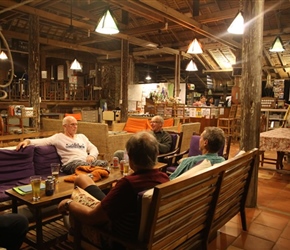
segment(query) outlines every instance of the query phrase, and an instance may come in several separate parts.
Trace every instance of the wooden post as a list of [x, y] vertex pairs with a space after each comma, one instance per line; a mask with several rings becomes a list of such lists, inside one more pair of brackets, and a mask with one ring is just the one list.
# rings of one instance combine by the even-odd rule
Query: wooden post
[[177, 54], [179, 55], [175, 55], [175, 75], [174, 92], [174, 97], [179, 97], [180, 91], [180, 73], [181, 57], [181, 53]]
[[122, 39], [121, 60], [121, 98], [122, 102], [121, 107], [121, 121], [123, 122], [127, 121], [128, 113], [128, 82], [129, 62], [129, 44], [128, 40], [126, 40]]
[[[245, 30], [243, 35], [242, 50], [242, 68], [241, 95], [242, 112], [241, 119], [241, 148], [247, 151], [255, 147], [259, 148], [259, 136], [261, 104], [262, 65], [263, 34], [263, 15], [261, 14], [264, 10], [264, 0], [246, 0], [243, 2], [244, 6]], [[257, 203], [258, 168], [258, 163], [253, 174], [253, 178], [250, 187], [247, 203], [247, 207], [255, 207]]]
[[40, 128], [40, 87], [39, 89], [40, 83], [40, 65], [39, 34], [39, 16], [35, 15], [29, 15], [29, 31], [28, 62], [28, 66], [29, 88], [29, 102], [31, 107], [33, 107], [35, 116], [33, 119], [32, 126], [34, 128], [38, 131]]

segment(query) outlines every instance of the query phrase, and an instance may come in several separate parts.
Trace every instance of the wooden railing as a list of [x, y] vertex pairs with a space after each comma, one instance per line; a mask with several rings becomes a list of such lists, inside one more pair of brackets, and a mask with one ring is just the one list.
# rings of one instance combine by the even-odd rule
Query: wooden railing
[[[77, 100], [81, 100], [86, 101], [84, 100], [92, 101], [98, 99], [98, 92], [101, 88], [96, 86], [92, 83], [85, 83], [81, 85], [72, 84], [65, 80], [59, 81], [50, 81], [46, 80], [41, 82], [40, 87], [40, 96], [43, 101], [60, 101]], [[24, 81], [13, 81], [5, 90], [8, 96], [7, 99], [12, 100], [23, 100], [21, 101], [29, 100], [29, 94], [28, 87]]]

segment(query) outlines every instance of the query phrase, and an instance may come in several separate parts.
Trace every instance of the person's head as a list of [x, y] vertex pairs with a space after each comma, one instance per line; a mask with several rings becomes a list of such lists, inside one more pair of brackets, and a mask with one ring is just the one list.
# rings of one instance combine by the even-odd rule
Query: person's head
[[200, 98], [200, 102], [202, 103], [206, 103], [206, 97], [203, 95], [201, 95]]
[[155, 116], [152, 118], [150, 122], [152, 129], [153, 132], [158, 132], [162, 129], [164, 121], [163, 117], [162, 117], [158, 115], [156, 116]]
[[67, 116], [63, 118], [63, 122], [62, 122], [64, 130], [64, 133], [67, 134], [72, 135], [76, 134], [77, 130], [77, 120], [72, 116]]
[[203, 132], [200, 137], [199, 146], [200, 150], [204, 153], [205, 152], [214, 153], [218, 152], [221, 147], [225, 144], [225, 137], [224, 132], [221, 128], [215, 127], [205, 127], [204, 131]]
[[149, 132], [143, 131], [144, 132], [139, 132], [135, 134], [127, 141], [126, 146], [126, 150], [129, 157], [130, 166], [134, 171], [142, 169], [152, 169], [156, 163], [157, 156], [159, 151], [158, 144], [158, 143], [155, 137]]

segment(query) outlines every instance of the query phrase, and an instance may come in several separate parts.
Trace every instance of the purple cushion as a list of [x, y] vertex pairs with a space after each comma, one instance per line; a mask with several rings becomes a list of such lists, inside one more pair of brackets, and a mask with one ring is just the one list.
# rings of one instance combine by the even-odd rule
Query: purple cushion
[[7, 183], [11, 181], [15, 181], [15, 183], [20, 180], [26, 179], [33, 175], [34, 175], [34, 167], [33, 158], [34, 150], [34, 146], [29, 146], [27, 147], [18, 151], [14, 150], [10, 150], [4, 149], [0, 150], [0, 176], [1, 176], [0, 180], [0, 184]]
[[34, 152], [34, 157], [33, 161], [34, 161], [35, 174], [44, 176], [51, 175], [51, 171], [50, 166], [51, 163], [59, 163], [61, 164], [59, 155], [58, 155], [55, 147], [51, 145], [47, 145], [49, 146], [36, 146]]

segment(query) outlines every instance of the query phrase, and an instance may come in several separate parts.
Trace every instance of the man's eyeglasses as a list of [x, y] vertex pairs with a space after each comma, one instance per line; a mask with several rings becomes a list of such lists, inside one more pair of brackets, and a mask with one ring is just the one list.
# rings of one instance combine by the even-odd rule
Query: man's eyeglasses
[[74, 126], [78, 126], [78, 124], [76, 123], [70, 123], [72, 124], [67, 124], [72, 127]]

